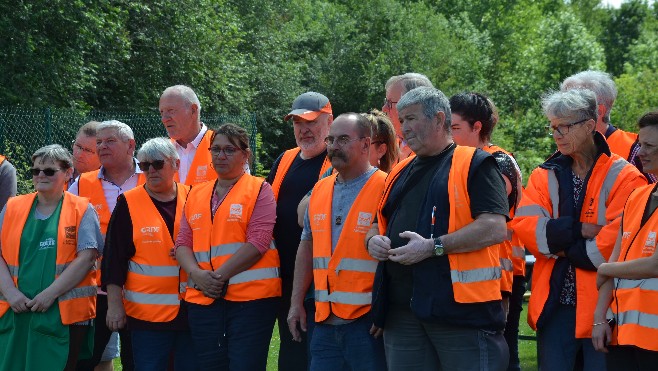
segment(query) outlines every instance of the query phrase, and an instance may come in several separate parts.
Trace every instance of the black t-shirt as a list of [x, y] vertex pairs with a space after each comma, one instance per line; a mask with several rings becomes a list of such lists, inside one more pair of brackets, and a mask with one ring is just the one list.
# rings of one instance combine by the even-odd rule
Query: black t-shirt
[[[406, 244], [408, 240], [399, 237], [399, 233], [407, 230], [416, 231], [419, 212], [427, 212], [431, 214], [431, 210], [420, 210], [424, 200], [431, 181], [438, 167], [452, 160], [452, 149], [434, 156], [422, 158], [417, 158], [406, 176], [408, 181], [412, 186], [400, 195], [401, 199], [397, 201], [397, 212], [388, 220], [387, 234], [391, 240], [392, 249]], [[470, 200], [471, 216], [474, 218], [483, 213], [498, 214], [508, 216], [508, 201], [504, 181], [493, 157], [488, 157], [481, 164], [469, 177], [467, 186]], [[392, 305], [408, 307], [413, 290], [412, 266], [386, 261], [386, 268], [389, 284], [389, 300]], [[436, 223], [439, 230], [448, 230], [448, 221], [437, 218]], [[449, 203], [446, 202], [436, 208], [449, 209]], [[389, 198], [387, 206], [396, 201]], [[484, 189], [490, 190], [487, 192], [478, 191]]]
[[[133, 239], [133, 226], [127, 202], [124, 195], [120, 195], [109, 222], [102, 264], [101, 279], [103, 288], [106, 289], [107, 285], [112, 284], [123, 287], [127, 278], [129, 261], [135, 255], [136, 251]], [[128, 317], [128, 329], [139, 330], [164, 330], [183, 331], [188, 329], [187, 320], [186, 303], [181, 300], [181, 306], [177, 316], [170, 322], [150, 322]], [[165, 222], [170, 235], [175, 242], [173, 231], [177, 202], [177, 198], [165, 202], [159, 201], [151, 197], [151, 200]]]
[[[298, 224], [297, 208], [301, 200], [313, 187], [318, 180], [322, 166], [325, 160], [327, 152], [323, 151], [322, 153], [312, 158], [303, 160], [298, 153], [286, 174], [281, 184], [277, 200], [276, 212], [277, 218], [273, 233], [274, 238], [281, 262], [281, 277], [285, 279], [292, 279], [294, 272], [294, 267], [297, 249], [299, 245], [302, 229]], [[282, 157], [282, 154], [275, 162], [271, 171], [267, 178], [268, 183], [273, 184], [275, 175]]]

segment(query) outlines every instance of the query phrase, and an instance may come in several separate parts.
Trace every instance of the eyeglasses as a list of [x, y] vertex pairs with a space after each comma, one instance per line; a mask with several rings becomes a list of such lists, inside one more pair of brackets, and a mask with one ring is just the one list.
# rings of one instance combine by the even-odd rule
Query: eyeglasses
[[383, 104], [383, 106], [390, 110], [391, 109], [392, 109], [393, 104], [397, 104], [399, 102], [397, 101], [392, 101], [387, 98], [385, 98]]
[[31, 168], [30, 170], [33, 177], [37, 176], [42, 172], [47, 176], [49, 177], [54, 175], [57, 171], [61, 171], [63, 169], [59, 169], [47, 168], [43, 169], [35, 168]]
[[157, 170], [161, 170], [164, 166], [165, 162], [165, 160], [155, 160], [151, 162], [139, 162], [138, 165], [141, 171], [143, 172], [147, 172], [151, 166], [157, 171]]
[[346, 135], [344, 135], [337, 138], [330, 136], [329, 136], [324, 139], [324, 141], [327, 146], [334, 145], [334, 143], [341, 147], [342, 147], [352, 142], [360, 140], [366, 138], [364, 137], [357, 138], [353, 139], [350, 139], [350, 137]]
[[76, 148], [77, 150], [81, 151], [86, 154], [90, 154], [92, 155], [96, 153], [95, 151], [89, 148], [83, 146], [79, 144], [74, 141], [72, 141], [72, 147], [75, 152]]
[[584, 119], [570, 124], [559, 125], [555, 127], [549, 126], [551, 125], [545, 126], [548, 131], [549, 136], [553, 136], [556, 132], [562, 136], [564, 136], [568, 134], [571, 127], [585, 122], [591, 119], [589, 119], [588, 117], [588, 119]]
[[217, 157], [218, 156], [223, 152], [226, 157], [231, 157], [235, 155], [238, 151], [241, 151], [241, 149], [235, 147], [229, 146], [224, 148], [218, 147], [213, 147], [209, 148], [209, 150], [213, 156]]
[[377, 140], [375, 141], [371, 141], [371, 145], [379, 144], [383, 144], [384, 142], [385, 141]]

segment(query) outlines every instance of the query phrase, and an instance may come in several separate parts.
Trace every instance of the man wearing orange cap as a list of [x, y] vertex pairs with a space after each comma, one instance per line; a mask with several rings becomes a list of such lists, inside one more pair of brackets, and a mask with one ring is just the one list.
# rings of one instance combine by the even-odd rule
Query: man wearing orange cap
[[[311, 190], [321, 175], [330, 165], [324, 140], [328, 135], [330, 126], [333, 120], [331, 105], [327, 97], [317, 92], [307, 92], [294, 99], [291, 112], [284, 119], [293, 121], [293, 129], [297, 147], [286, 151], [276, 160], [267, 179], [272, 186], [277, 203], [277, 218], [274, 230], [274, 239], [281, 261], [282, 297], [281, 306], [277, 315], [281, 342], [280, 345], [278, 370], [306, 370], [308, 366], [307, 337], [303, 334], [301, 342], [295, 342], [287, 326], [287, 316], [290, 305], [295, 258], [302, 230], [298, 223], [297, 207], [302, 198]], [[314, 305], [312, 299], [309, 304], [310, 310]]]

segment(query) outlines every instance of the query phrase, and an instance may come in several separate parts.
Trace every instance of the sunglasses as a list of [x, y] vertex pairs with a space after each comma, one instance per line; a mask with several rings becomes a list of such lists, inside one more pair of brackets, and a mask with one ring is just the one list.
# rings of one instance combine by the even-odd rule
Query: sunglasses
[[156, 170], [160, 170], [164, 167], [165, 161], [166, 160], [155, 160], [151, 162], [139, 162], [138, 165], [141, 171], [146, 172], [148, 171], [151, 166]]
[[49, 168], [43, 169], [33, 168], [31, 169], [30, 169], [32, 176], [37, 176], [42, 172], [47, 176], [53, 176], [57, 171], [61, 171], [63, 169], [57, 169]]

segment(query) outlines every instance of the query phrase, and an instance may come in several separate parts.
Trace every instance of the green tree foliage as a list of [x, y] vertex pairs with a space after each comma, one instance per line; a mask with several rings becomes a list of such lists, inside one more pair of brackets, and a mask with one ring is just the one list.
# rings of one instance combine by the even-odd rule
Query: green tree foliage
[[627, 0], [621, 4], [620, 9], [611, 9], [611, 16], [606, 25], [605, 31], [602, 36], [602, 42], [605, 48], [606, 59], [609, 72], [616, 76], [620, 75], [623, 71], [627, 53], [634, 42], [640, 35], [643, 22], [650, 13], [646, 0]]

